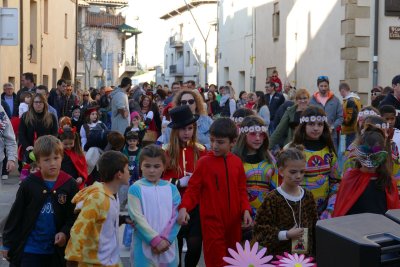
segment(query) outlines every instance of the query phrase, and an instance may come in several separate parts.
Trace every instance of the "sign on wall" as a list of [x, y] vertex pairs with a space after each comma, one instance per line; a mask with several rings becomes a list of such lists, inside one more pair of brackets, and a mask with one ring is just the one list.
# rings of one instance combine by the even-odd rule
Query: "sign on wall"
[[389, 29], [389, 39], [400, 39], [400, 26], [390, 26]]
[[0, 8], [0, 45], [9, 46], [14, 46], [18, 45], [18, 9], [14, 8]]

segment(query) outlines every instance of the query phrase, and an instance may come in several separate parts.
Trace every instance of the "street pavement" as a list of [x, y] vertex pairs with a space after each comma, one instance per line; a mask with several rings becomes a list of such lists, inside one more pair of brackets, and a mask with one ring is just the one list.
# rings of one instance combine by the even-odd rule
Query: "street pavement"
[[[12, 204], [13, 204], [15, 197], [19, 184], [19, 177], [17, 173], [13, 173], [8, 180], [1, 180], [0, 185], [0, 223], [4, 220], [8, 214]], [[129, 259], [130, 255], [129, 249], [128, 249], [121, 245], [120, 250], [121, 261], [122, 261], [124, 267], [130, 267]], [[8, 267], [9, 265], [7, 261], [3, 259], [0, 259], [0, 267]], [[122, 238], [124, 226], [120, 227], [120, 239], [122, 243]], [[202, 257], [198, 266], [203, 267], [205, 266], [204, 261]]]

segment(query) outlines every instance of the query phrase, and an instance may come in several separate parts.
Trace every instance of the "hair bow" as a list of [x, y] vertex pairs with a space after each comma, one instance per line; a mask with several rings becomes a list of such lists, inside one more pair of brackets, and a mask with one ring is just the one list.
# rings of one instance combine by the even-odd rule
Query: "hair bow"
[[71, 127], [67, 125], [64, 126], [59, 128], [58, 130], [58, 134], [64, 134], [66, 132], [72, 132], [74, 134], [76, 133], [77, 129], [75, 126]]

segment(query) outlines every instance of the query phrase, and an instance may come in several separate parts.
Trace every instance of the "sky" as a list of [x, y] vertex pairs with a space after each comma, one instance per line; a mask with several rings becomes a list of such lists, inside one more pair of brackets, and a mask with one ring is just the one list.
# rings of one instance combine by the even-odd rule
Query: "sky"
[[[166, 28], [164, 21], [159, 19], [165, 13], [185, 4], [184, 0], [129, 0], [129, 6], [123, 9], [123, 13], [126, 17], [126, 23], [131, 26], [136, 27], [142, 32], [138, 37], [138, 53], [139, 63], [144, 67], [151, 67], [163, 64], [164, 58], [164, 47], [167, 40], [168, 40], [170, 29]], [[130, 38], [127, 43], [126, 54], [129, 57], [134, 54], [134, 38]]]

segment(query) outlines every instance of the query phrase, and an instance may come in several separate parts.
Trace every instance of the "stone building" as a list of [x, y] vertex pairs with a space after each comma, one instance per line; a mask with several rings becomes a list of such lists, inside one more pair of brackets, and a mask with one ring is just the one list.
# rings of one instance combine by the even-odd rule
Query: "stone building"
[[219, 84], [231, 79], [236, 90], [264, 90], [265, 79], [276, 69], [279, 73], [282, 81], [288, 80], [298, 88], [303, 87], [315, 92], [317, 76], [328, 75], [331, 81], [331, 89], [337, 92], [340, 81], [345, 81], [349, 83], [353, 91], [357, 91], [361, 97], [364, 104], [368, 103], [368, 94], [374, 85], [390, 85], [392, 77], [400, 73], [398, 67], [400, 60], [400, 45], [400, 1], [360, 0], [294, 0], [290, 1], [270, 0], [250, 0], [245, 2], [233, 0], [221, 0], [219, 8], [218, 66]]
[[[0, 4], [3, 8], [18, 8], [19, 31], [18, 34], [19, 38], [17, 46], [0, 46], [0, 83], [12, 82], [17, 91], [20, 87], [20, 77], [23, 72], [31, 72], [35, 75], [35, 84], [43, 84], [49, 87], [55, 87], [57, 79], [64, 78], [69, 82], [73, 82], [75, 72], [76, 14], [76, 2], [69, 0], [59, 0], [55, 1], [47, 0], [2, 0]], [[58, 9], [58, 13], [53, 11]]]

